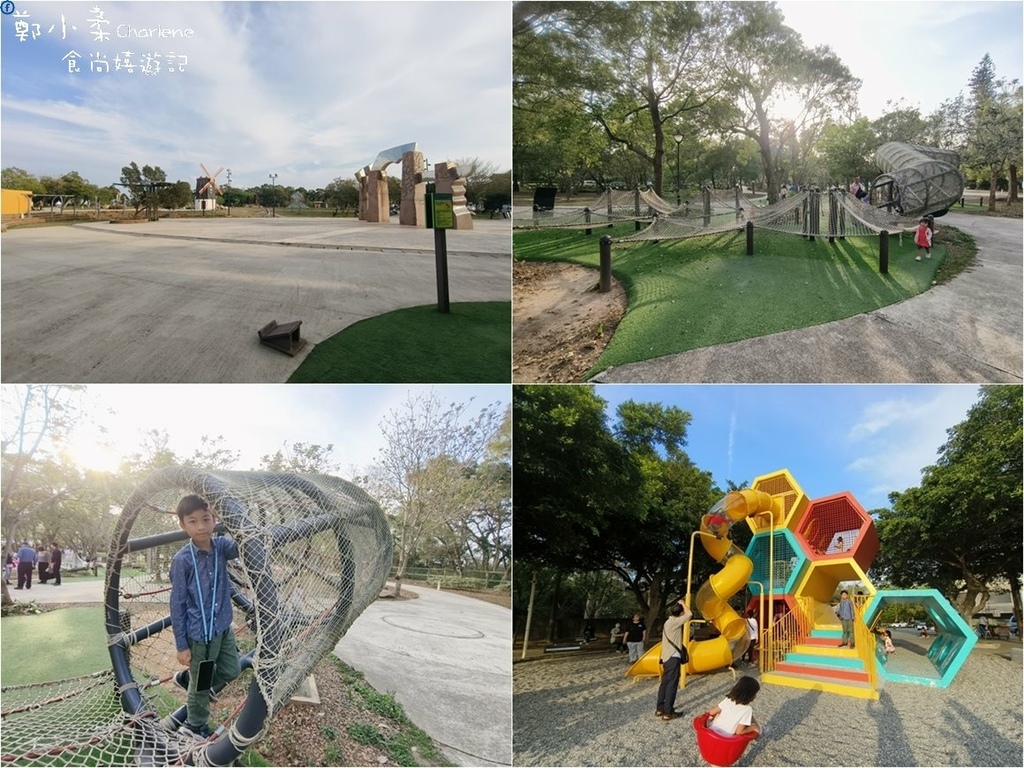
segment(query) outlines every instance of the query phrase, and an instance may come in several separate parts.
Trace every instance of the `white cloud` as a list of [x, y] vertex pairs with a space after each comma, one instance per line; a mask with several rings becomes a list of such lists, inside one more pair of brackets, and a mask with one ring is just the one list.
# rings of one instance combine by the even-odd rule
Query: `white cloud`
[[[978, 399], [978, 387], [966, 386], [915, 386], [913, 393], [879, 400], [863, 408], [857, 419], [848, 430], [846, 437], [847, 446], [856, 456], [847, 463], [846, 470], [862, 478], [861, 482], [866, 482], [870, 492], [880, 498], [868, 504], [882, 503], [888, 492], [914, 486], [920, 482], [922, 469], [935, 463], [940, 448], [947, 439], [947, 429], [964, 420], [969, 409]], [[886, 390], [878, 388], [880, 396]]]
[[[101, 4], [110, 20], [140, 28], [194, 29], [193, 40], [114, 40], [100, 44], [80, 40], [83, 56], [98, 48], [111, 60], [121, 49], [174, 51], [188, 56], [186, 71], [145, 77], [123, 73], [67, 75], [51, 57], [62, 50], [50, 41], [51, 58], [40, 58], [45, 41], [5, 47], [3, 73], [4, 166], [17, 165], [37, 175], [58, 175], [74, 169], [94, 183], [109, 184], [129, 161], [161, 166], [171, 179], [191, 179], [200, 174], [198, 162], [232, 168], [232, 185], [245, 187], [265, 183], [271, 171], [279, 174], [278, 184], [324, 186], [337, 176], [348, 177], [385, 147], [416, 141], [431, 162], [476, 155], [504, 170], [511, 166], [510, 24], [507, 4], [490, 2], [255, 2], [139, 2]], [[95, 3], [50, 3], [37, 5], [39, 19], [78, 19], [79, 35], [86, 35], [84, 20]]]

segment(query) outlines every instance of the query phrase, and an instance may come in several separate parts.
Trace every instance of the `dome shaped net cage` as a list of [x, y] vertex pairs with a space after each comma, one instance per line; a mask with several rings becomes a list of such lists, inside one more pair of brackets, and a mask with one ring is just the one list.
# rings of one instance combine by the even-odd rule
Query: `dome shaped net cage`
[[[111, 669], [82, 677], [3, 689], [2, 761], [10, 765], [227, 765], [263, 734], [275, 713], [294, 695], [316, 664], [329, 653], [363, 609], [378, 597], [392, 562], [392, 538], [387, 521], [378, 504], [357, 486], [332, 476], [258, 472], [210, 472], [173, 466], [155, 473], [140, 485], [123, 506], [113, 534], [107, 560], [104, 613]], [[179, 728], [186, 719], [185, 692], [171, 683], [179, 669], [171, 621], [169, 573], [172, 557], [188, 541], [175, 512], [178, 499], [193, 492], [206, 499], [219, 518], [218, 534], [232, 537], [239, 547], [239, 558], [228, 563], [235, 633], [243, 672], [239, 678], [215, 691], [210, 710], [215, 737], [199, 742]]]
[[900, 142], [889, 142], [876, 149], [874, 162], [884, 172], [874, 180], [870, 201], [876, 206], [890, 204], [905, 216], [933, 214], [942, 215], [963, 196], [964, 178], [958, 169], [959, 157], [957, 153], [949, 150]]

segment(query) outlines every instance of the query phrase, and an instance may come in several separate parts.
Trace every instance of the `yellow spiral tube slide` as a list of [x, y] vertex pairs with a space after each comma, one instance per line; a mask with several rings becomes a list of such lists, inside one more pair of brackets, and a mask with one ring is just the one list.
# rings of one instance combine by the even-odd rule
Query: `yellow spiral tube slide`
[[723, 563], [723, 568], [708, 579], [698, 590], [695, 601], [696, 609], [719, 631], [720, 636], [711, 640], [690, 642], [688, 648], [690, 659], [687, 672], [704, 672], [730, 665], [742, 656], [749, 644], [747, 623], [729, 604], [728, 600], [746, 586], [753, 569], [753, 563], [729, 538], [730, 526], [751, 516], [770, 513], [776, 523], [781, 523], [783, 512], [781, 502], [764, 492], [747, 489], [730, 492], [702, 518], [700, 539], [708, 554], [715, 560]]
[[[781, 500], [761, 491], [746, 489], [731, 492], [717, 503], [702, 517], [699, 537], [707, 552], [715, 561], [723, 563], [723, 568], [708, 579], [698, 590], [694, 604], [703, 617], [719, 631], [720, 637], [703, 641], [691, 641], [686, 645], [690, 660], [686, 667], [687, 673], [706, 672], [730, 665], [742, 656], [749, 644], [746, 621], [728, 604], [728, 599], [744, 588], [753, 570], [753, 563], [728, 537], [733, 524], [757, 515], [771, 514], [774, 525], [781, 525], [784, 513]], [[650, 649], [626, 671], [627, 676], [659, 676], [660, 642]]]

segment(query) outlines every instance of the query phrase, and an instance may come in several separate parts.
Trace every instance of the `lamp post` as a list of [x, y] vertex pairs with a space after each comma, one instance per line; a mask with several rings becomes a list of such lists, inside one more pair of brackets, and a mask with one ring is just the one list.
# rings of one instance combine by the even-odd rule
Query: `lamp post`
[[279, 174], [273, 173], [268, 174], [272, 181], [272, 204], [273, 208], [272, 217], [276, 217], [276, 179]]
[[677, 207], [681, 206], [680, 185], [680, 146], [684, 136], [680, 133], [675, 133], [673, 137], [676, 143], [677, 150], [676, 155], [676, 199]]

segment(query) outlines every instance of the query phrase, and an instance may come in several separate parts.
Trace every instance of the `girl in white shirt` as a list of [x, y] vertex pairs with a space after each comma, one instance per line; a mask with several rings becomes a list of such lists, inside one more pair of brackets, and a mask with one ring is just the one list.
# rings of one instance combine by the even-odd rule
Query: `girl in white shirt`
[[736, 683], [719, 705], [711, 709], [709, 713], [713, 719], [710, 726], [715, 730], [726, 735], [741, 735], [754, 732], [760, 735], [763, 730], [754, 718], [750, 704], [756, 696], [760, 687], [758, 681], [752, 677], [743, 676]]

